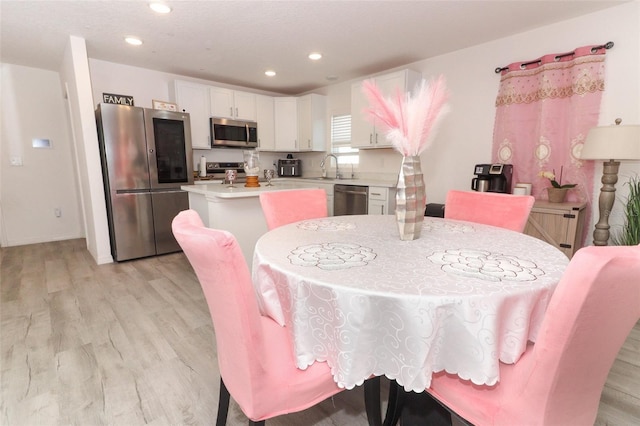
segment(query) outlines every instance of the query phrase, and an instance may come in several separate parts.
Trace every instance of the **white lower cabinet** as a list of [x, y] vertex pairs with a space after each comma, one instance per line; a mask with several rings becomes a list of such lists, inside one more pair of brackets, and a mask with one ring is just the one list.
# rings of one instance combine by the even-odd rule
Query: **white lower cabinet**
[[327, 200], [328, 216], [334, 216], [334, 187], [331, 183], [331, 185], [324, 185], [324, 187], [327, 193]]
[[368, 215], [380, 215], [395, 214], [395, 189], [393, 188], [369, 186], [368, 204]]

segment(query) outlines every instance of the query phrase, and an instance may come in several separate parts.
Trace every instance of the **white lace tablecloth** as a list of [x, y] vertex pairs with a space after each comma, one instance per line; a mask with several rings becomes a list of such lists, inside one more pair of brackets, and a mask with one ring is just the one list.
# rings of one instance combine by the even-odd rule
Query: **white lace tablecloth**
[[479, 384], [494, 385], [499, 379], [499, 361], [514, 364], [525, 350], [528, 340], [534, 341], [550, 297], [568, 263], [566, 256], [554, 247], [530, 236], [499, 228], [467, 222], [425, 217], [421, 238], [413, 241], [400, 241], [394, 216], [343, 216], [303, 221], [278, 228], [263, 235], [257, 243], [253, 263], [253, 278], [261, 311], [291, 331], [298, 368], [304, 369], [316, 361], [327, 361], [338, 385], [349, 390], [372, 375], [384, 375], [395, 380], [407, 390], [421, 392], [430, 385], [432, 373], [444, 370]]

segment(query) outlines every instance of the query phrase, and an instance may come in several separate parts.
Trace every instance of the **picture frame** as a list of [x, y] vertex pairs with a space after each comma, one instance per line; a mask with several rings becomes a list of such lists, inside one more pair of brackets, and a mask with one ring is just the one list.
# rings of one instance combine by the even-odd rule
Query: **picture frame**
[[178, 104], [165, 101], [156, 100], [152, 100], [152, 105], [153, 109], [159, 110], [172, 111], [178, 111], [177, 105]]

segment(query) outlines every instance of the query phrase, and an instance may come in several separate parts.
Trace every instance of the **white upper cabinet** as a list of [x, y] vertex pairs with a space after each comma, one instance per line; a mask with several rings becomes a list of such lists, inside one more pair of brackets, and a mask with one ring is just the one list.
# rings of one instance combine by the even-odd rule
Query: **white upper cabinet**
[[326, 123], [326, 97], [321, 95], [314, 94], [310, 94], [298, 98], [297, 112], [298, 114], [298, 134], [300, 149], [302, 151], [326, 151], [325, 131]]
[[326, 96], [310, 94], [299, 97], [280, 97], [274, 99], [275, 111], [275, 123], [276, 151], [291, 151], [295, 152], [308, 151], [325, 151], [326, 105]]
[[256, 95], [256, 110], [258, 129], [258, 145], [261, 151], [273, 151], [276, 149], [275, 142], [275, 123], [274, 102], [274, 98], [270, 96]]
[[210, 106], [209, 86], [183, 81], [175, 81], [175, 101], [178, 106], [178, 110], [186, 112], [190, 114], [192, 145], [192, 149], [211, 149], [209, 121], [211, 115]]
[[276, 97], [274, 100], [275, 122], [275, 147], [277, 151], [299, 151], [298, 138], [297, 105], [297, 98], [293, 97]]
[[[352, 147], [361, 149], [368, 148], [387, 148], [393, 146], [387, 140], [385, 134], [378, 129], [364, 118], [363, 110], [369, 105], [362, 91], [362, 82], [352, 84], [351, 95], [351, 115], [352, 120], [351, 131], [351, 143]], [[420, 73], [415, 71], [407, 69], [375, 77], [374, 79], [384, 96], [388, 96], [393, 95], [398, 88], [403, 94], [414, 89], [416, 84], [422, 77]]]
[[243, 120], [256, 121], [256, 94], [252, 93], [231, 90], [226, 88], [210, 87], [211, 107], [212, 116]]
[[258, 144], [261, 150], [285, 152], [326, 151], [326, 96], [311, 94], [299, 97], [273, 97], [184, 81], [176, 80], [174, 84], [175, 90], [175, 100], [180, 110], [190, 113], [192, 144], [194, 149], [211, 149], [210, 117], [218, 117], [258, 122]]

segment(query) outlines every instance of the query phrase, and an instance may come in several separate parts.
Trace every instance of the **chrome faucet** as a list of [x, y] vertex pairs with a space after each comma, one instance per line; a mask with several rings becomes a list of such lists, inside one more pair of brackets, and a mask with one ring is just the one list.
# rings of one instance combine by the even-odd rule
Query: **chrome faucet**
[[338, 161], [337, 157], [333, 154], [327, 154], [322, 161], [321, 160], [320, 166], [323, 172], [323, 177], [325, 174], [325, 162], [327, 158], [332, 157], [335, 159], [336, 167], [336, 179], [341, 179], [341, 175], [339, 171]]

